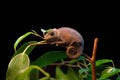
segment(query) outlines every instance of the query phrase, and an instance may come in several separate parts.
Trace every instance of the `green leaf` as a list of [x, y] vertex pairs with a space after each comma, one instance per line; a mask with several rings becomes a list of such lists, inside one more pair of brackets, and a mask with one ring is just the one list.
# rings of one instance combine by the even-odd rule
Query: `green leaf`
[[79, 73], [80, 79], [85, 80], [83, 79], [90, 80], [91, 80], [92, 76], [91, 78], [91, 71], [89, 74], [88, 70], [89, 72], [88, 68], [81, 68], [80, 70], [79, 68]]
[[39, 77], [39, 71], [36, 69], [35, 69], [31, 71], [30, 74], [30, 80], [37, 80]]
[[82, 74], [86, 74], [87, 71], [88, 73], [88, 69], [87, 68], [83, 68], [79, 70], [79, 73]]
[[45, 54], [44, 54], [38, 58], [38, 59], [31, 63], [32, 65], [36, 65], [42, 67], [44, 67], [50, 64], [65, 58], [67, 57], [66, 54], [66, 52], [62, 51], [52, 51], [50, 52], [49, 52]]
[[69, 80], [67, 76], [65, 75], [59, 67], [56, 67], [56, 80]]
[[102, 60], [97, 60], [96, 63], [96, 67], [106, 63], [111, 63], [109, 62], [113, 63], [114, 62], [110, 59], [100, 59]]
[[14, 44], [14, 49], [16, 52], [16, 48], [21, 41], [25, 38], [31, 34], [33, 34], [33, 32], [28, 32], [18, 38]]
[[44, 30], [46, 29], [41, 29], [41, 30], [43, 33], [43, 35], [51, 30], [52, 29]]
[[68, 79], [71, 80], [79, 80], [78, 76], [75, 71], [71, 68], [69, 67], [67, 74]]
[[[30, 67], [21, 74], [19, 75], [17, 80], [25, 80], [25, 77], [30, 74], [31, 71], [35, 69], [39, 70], [41, 72], [46, 76], [44, 77], [43, 77], [39, 80], [46, 80], [50, 78], [50, 75], [41, 68], [35, 65], [30, 65]], [[33, 79], [36, 80], [36, 78]]]
[[45, 29], [41, 29], [41, 30], [43, 33], [44, 35], [47, 31]]
[[[95, 62], [96, 68], [97, 76], [101, 76], [101, 72], [106, 68], [104, 67], [108, 67], [110, 65], [106, 65], [104, 64], [111, 63], [112, 63], [114, 67], [113, 61], [110, 59], [101, 59], [96, 61]], [[88, 64], [89, 66], [89, 71], [92, 71], [92, 68], [90, 63]]]
[[[37, 41], [31, 41], [24, 43], [21, 47], [20, 45], [20, 49], [19, 47], [15, 52], [13, 56], [18, 55], [16, 54], [22, 53], [29, 44], [37, 43]], [[31, 46], [27, 49], [26, 53], [28, 56], [31, 52], [35, 47], [36, 46]]]
[[[96, 66], [97, 67], [103, 65], [101, 64], [110, 63], [110, 61], [113, 65], [113, 60], [109, 59], [102, 59], [98, 60], [95, 62]], [[89, 65], [91, 65], [90, 63]]]
[[106, 79], [115, 75], [116, 74], [120, 73], [120, 69], [119, 69], [112, 67], [106, 67], [108, 68], [103, 71], [101, 76], [100, 79]]
[[118, 78], [117, 76], [116, 80], [120, 80], [120, 75], [118, 75]]
[[[30, 63], [28, 55], [22, 53], [20, 54], [19, 54], [13, 57], [10, 62], [8, 66], [7, 72], [6, 75], [6, 80], [17, 80], [18, 76], [27, 69], [29, 68], [29, 63]], [[30, 77], [26, 76], [25, 80], [29, 80], [29, 78]]]
[[79, 58], [71, 60], [71, 61], [68, 62], [71, 64], [73, 64], [86, 59], [85, 58], [84, 56], [80, 56]]

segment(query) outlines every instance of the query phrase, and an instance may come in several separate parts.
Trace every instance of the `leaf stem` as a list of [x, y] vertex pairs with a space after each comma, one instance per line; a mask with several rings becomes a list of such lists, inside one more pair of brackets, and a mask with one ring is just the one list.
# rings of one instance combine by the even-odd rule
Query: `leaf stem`
[[43, 74], [46, 76], [40, 79], [41, 80], [46, 80], [50, 78], [50, 74], [44, 71], [42, 68], [35, 65], [31, 65], [31, 67], [36, 69], [43, 73]]
[[22, 53], [23, 55], [31, 45], [28, 45]]

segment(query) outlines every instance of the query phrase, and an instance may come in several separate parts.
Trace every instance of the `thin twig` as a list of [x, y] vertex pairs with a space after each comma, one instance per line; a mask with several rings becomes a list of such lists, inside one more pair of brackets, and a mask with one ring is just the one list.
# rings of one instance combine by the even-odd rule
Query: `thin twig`
[[90, 58], [87, 54], [83, 54], [86, 58], [87, 61], [91, 63], [91, 56]]
[[87, 64], [85, 63], [83, 63], [79, 62], [79, 65], [84, 66], [82, 67], [88, 68]]
[[73, 65], [69, 64], [57, 63], [52, 63], [54, 64], [49, 64], [52, 65], [58, 66], [62, 66], [65, 65], [63, 66], [75, 67], [79, 68], [78, 65]]
[[82, 69], [82, 67], [79, 62], [77, 62], [77, 66], [81, 69]]

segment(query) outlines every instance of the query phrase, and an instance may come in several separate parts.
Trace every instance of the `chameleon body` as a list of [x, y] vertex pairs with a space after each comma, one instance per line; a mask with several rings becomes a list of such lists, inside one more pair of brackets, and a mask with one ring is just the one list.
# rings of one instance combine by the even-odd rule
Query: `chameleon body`
[[65, 47], [67, 49], [66, 52], [67, 56], [72, 59], [78, 58], [83, 52], [84, 44], [84, 40], [81, 34], [76, 30], [72, 28], [68, 27], [59, 27], [61, 28], [56, 29], [58, 28], [54, 28], [47, 32], [44, 36], [44, 40], [47, 42], [51, 44], [55, 44], [57, 46], [61, 46], [61, 45]]

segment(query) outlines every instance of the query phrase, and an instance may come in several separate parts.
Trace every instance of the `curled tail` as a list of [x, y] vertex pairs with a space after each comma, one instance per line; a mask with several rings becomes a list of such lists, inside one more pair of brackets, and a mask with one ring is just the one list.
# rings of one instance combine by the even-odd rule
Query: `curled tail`
[[66, 53], [69, 58], [71, 59], [75, 59], [79, 57], [82, 53], [83, 52], [82, 47], [79, 47], [77, 48], [73, 46], [68, 46], [67, 49]]

